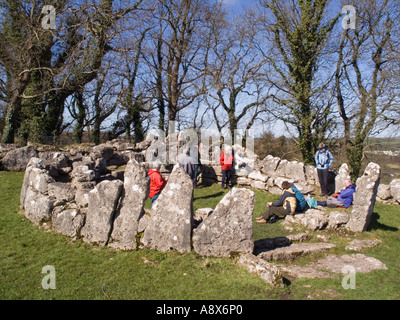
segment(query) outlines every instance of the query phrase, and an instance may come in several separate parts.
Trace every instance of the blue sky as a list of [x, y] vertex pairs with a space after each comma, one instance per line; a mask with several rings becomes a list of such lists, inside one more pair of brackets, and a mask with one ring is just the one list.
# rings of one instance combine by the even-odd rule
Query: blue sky
[[234, 13], [240, 12], [242, 10], [243, 6], [249, 6], [260, 3], [259, 2], [259, 0], [223, 0], [223, 2], [226, 6], [228, 10], [230, 10]]

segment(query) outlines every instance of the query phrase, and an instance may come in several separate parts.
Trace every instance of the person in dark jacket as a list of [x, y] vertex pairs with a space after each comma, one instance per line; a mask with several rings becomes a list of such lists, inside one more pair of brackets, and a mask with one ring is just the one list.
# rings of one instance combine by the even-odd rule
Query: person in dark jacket
[[192, 157], [190, 157], [190, 150], [185, 148], [182, 154], [179, 158], [179, 167], [183, 168], [185, 172], [189, 175], [193, 182], [194, 179], [195, 173], [194, 161]]
[[199, 169], [201, 166], [201, 161], [200, 156], [199, 145], [197, 145], [190, 151], [193, 153], [194, 163], [194, 174], [193, 181], [195, 190], [196, 189], [198, 188], [197, 181], [197, 180]]
[[326, 201], [322, 202], [318, 202], [318, 205], [325, 206], [329, 206], [327, 207], [334, 208], [341, 207], [348, 208], [352, 205], [354, 197], [354, 194], [356, 190], [356, 186], [353, 184], [351, 180], [345, 180], [343, 189], [341, 191], [337, 198], [333, 197], [329, 197]]
[[269, 202], [267, 205], [266, 212], [261, 216], [255, 219], [259, 223], [265, 223], [269, 222], [271, 218], [276, 217], [284, 217], [288, 215], [292, 215], [295, 213], [297, 205], [297, 201], [295, 196], [295, 192], [292, 190], [291, 185], [287, 180], [282, 183], [282, 188], [283, 190], [279, 200], [273, 203]]

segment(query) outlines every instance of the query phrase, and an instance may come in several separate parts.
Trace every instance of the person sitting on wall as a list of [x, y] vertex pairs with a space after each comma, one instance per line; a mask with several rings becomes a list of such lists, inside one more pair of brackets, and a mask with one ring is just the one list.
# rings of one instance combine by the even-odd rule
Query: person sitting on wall
[[291, 184], [291, 188], [292, 190], [295, 194], [297, 204], [296, 208], [296, 212], [303, 212], [310, 208], [309, 207], [308, 203], [301, 191], [293, 184]]
[[344, 181], [344, 186], [340, 193], [333, 196], [334, 197], [328, 197], [327, 201], [322, 202], [318, 202], [317, 204], [322, 206], [326, 206], [331, 208], [335, 208], [340, 207], [348, 208], [352, 205], [355, 191], [356, 191], [356, 187], [352, 182], [352, 181], [348, 179]]
[[291, 187], [292, 185], [287, 181], [282, 182], [282, 188], [283, 190], [279, 200], [273, 203], [271, 202], [267, 203], [267, 208], [266, 212], [261, 216], [255, 219], [259, 223], [272, 223], [277, 221], [279, 217], [284, 217], [288, 215], [292, 215], [296, 212], [297, 202], [295, 195], [295, 191]]
[[161, 176], [160, 172], [161, 164], [157, 162], [153, 164], [153, 168], [148, 171], [148, 174], [150, 178], [150, 190], [149, 197], [151, 200], [151, 206], [156, 201], [167, 183], [167, 179], [165, 179]]

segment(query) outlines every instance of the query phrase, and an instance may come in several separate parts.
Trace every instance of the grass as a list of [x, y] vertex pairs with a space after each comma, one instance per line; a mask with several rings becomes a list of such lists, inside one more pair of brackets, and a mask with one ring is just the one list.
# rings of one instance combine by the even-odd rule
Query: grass
[[[338, 300], [351, 299], [400, 299], [399, 265], [398, 260], [400, 252], [400, 210], [398, 206], [377, 204], [371, 230], [355, 237], [362, 239], [380, 238], [383, 242], [379, 247], [368, 249], [363, 253], [381, 260], [389, 269], [385, 271], [380, 270], [367, 274], [357, 274], [357, 283], [356, 290], [344, 290], [341, 285], [341, 279], [316, 280], [304, 279], [290, 279], [285, 288], [273, 288], [259, 278], [236, 265], [232, 259], [199, 257], [196, 253], [182, 254], [175, 252], [162, 253], [152, 250], [121, 252], [88, 244], [78, 241], [73, 242], [69, 238], [56, 234], [47, 232], [34, 225], [19, 213], [19, 196], [24, 173], [0, 172], [0, 186], [2, 193], [0, 200], [0, 300], [76, 300], [139, 300], [231, 300], [334, 299]], [[195, 190], [194, 210], [204, 207], [215, 207], [227, 192], [216, 185]], [[272, 225], [254, 224], [254, 236], [255, 240], [289, 234], [279, 222]], [[42, 268], [48, 265], [54, 266], [56, 271], [56, 290], [43, 290], [41, 283], [46, 274], [42, 274]], [[338, 246], [331, 253], [342, 254], [349, 254], [344, 248], [352, 238], [338, 233], [319, 232], [331, 236], [331, 242]], [[264, 211], [266, 201], [274, 201], [278, 197], [256, 190], [256, 203], [254, 217], [258, 216]], [[317, 257], [300, 258], [299, 263], [306, 264]]]

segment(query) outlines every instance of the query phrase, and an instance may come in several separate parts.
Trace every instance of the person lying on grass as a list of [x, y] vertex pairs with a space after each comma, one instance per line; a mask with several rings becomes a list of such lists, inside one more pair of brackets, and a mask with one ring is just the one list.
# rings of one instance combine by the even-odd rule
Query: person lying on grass
[[319, 202], [317, 204], [322, 206], [326, 206], [332, 208], [348, 208], [352, 205], [355, 191], [356, 191], [356, 187], [352, 182], [352, 181], [348, 179], [344, 181], [344, 186], [340, 193], [333, 196], [334, 197], [329, 197], [328, 196], [327, 201]]

